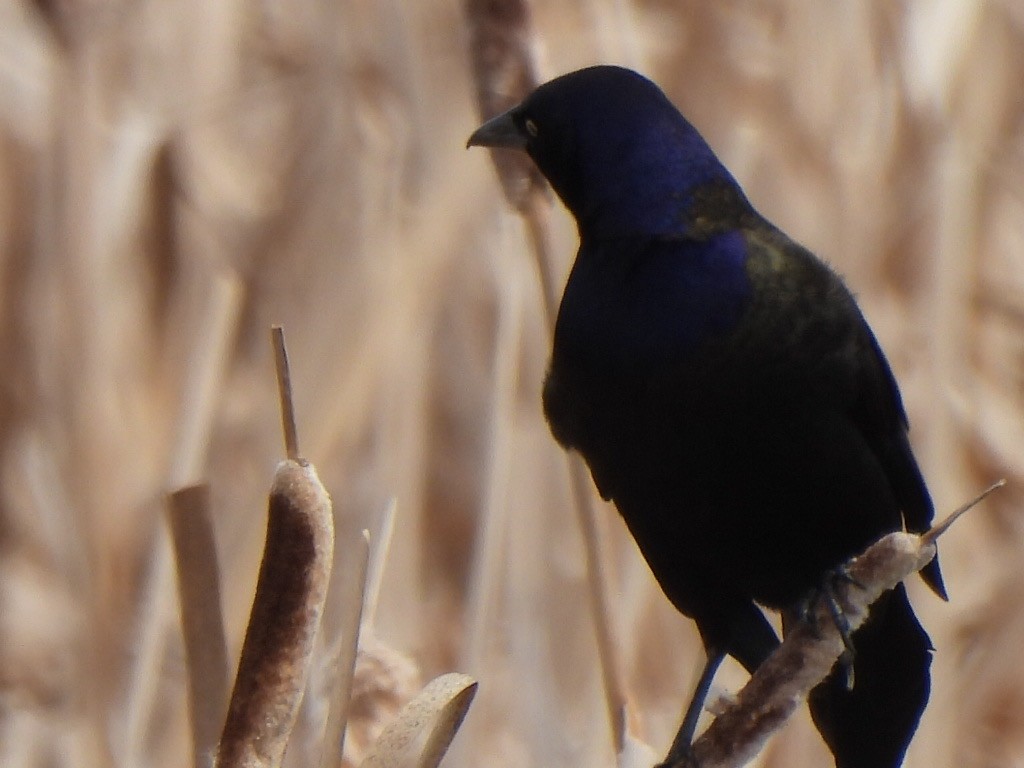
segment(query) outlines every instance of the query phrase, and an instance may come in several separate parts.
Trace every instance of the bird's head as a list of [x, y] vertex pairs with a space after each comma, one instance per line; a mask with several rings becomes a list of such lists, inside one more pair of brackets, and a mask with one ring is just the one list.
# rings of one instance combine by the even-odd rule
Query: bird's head
[[569, 73], [543, 84], [517, 106], [483, 124], [469, 139], [467, 145], [521, 149], [527, 152], [576, 219], [582, 235], [603, 237], [632, 234], [656, 235], [685, 233], [693, 193], [709, 182], [735, 183], [701, 136], [654, 83], [635, 72], [621, 67], [602, 65]]

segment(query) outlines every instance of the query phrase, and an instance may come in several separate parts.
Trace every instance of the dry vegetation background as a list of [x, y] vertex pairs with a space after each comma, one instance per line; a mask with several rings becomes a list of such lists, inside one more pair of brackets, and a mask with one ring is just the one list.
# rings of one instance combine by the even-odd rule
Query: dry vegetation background
[[[539, 393], [548, 345], [534, 268], [519, 219], [506, 211], [486, 152], [462, 150], [476, 123], [463, 8], [458, 2], [373, 0], [1, 2], [0, 9], [0, 758], [3, 767], [184, 766], [190, 753], [176, 594], [163, 509], [166, 490], [205, 477], [212, 483], [229, 650], [237, 658], [262, 543], [267, 487], [282, 450], [268, 327], [281, 322], [288, 334], [302, 444], [335, 498], [340, 562], [361, 528], [375, 530], [391, 497], [399, 510], [374, 625], [377, 643], [391, 647], [374, 661], [398, 700], [439, 672], [458, 668], [482, 682], [448, 765], [568, 766], [613, 764], [584, 586], [583, 558], [562, 457], [541, 419]], [[949, 605], [912, 584], [912, 595], [937, 648], [932, 700], [907, 762], [908, 766], [1024, 766], [1024, 409], [1024, 4], [1019, 0], [813, 1], [553, 0], [533, 8], [543, 77], [602, 60], [631, 64], [653, 76], [709, 138], [764, 213], [840, 268], [857, 292], [903, 384], [917, 449], [940, 510], [949, 510], [1000, 475], [1012, 482], [942, 540]], [[660, 753], [666, 748], [701, 657], [695, 631], [662, 598], [614, 512], [604, 511], [614, 623], [638, 730]], [[805, 715], [772, 742], [760, 766], [824, 766], [824, 749]], [[559, 210], [555, 223], [563, 275], [574, 251], [574, 228]], [[321, 712], [316, 676], [303, 723]], [[290, 761], [304, 765], [301, 728]], [[734, 668], [719, 679], [727, 687], [743, 681]]]

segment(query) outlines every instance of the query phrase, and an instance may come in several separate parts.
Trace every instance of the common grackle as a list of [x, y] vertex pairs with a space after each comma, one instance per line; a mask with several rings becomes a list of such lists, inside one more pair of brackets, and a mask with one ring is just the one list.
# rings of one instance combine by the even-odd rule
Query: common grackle
[[[720, 660], [728, 653], [752, 673], [779, 642], [760, 608], [792, 610], [839, 565], [890, 530], [927, 530], [934, 508], [909, 444], [907, 419], [891, 369], [849, 290], [831, 269], [761, 216], [694, 127], [651, 81], [627, 69], [600, 65], [565, 75], [540, 86], [521, 104], [479, 127], [467, 144], [527, 151], [577, 221], [580, 245], [561, 303], [543, 395], [544, 412], [559, 444], [583, 454], [601, 496], [615, 503], [661, 586], [676, 608], [696, 622], [708, 660], [675, 747], [675, 757], [688, 748], [704, 696]], [[900, 585], [876, 603], [866, 624], [854, 633], [856, 683], [850, 690], [839, 666], [810, 695], [811, 715], [841, 768], [886, 768], [900, 765], [929, 695], [932, 648]], [[936, 560], [921, 573], [936, 594], [946, 596]]]

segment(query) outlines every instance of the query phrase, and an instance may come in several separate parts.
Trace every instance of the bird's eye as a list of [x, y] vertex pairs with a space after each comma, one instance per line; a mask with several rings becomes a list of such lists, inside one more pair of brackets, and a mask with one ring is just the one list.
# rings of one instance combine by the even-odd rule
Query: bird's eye
[[539, 135], [539, 130], [537, 125], [535, 121], [529, 118], [527, 118], [524, 123], [525, 130], [531, 138], [535, 138]]

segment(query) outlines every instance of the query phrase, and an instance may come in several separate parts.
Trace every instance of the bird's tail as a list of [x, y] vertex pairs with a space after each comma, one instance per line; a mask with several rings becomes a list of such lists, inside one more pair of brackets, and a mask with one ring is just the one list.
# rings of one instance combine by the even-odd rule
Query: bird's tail
[[929, 696], [932, 647], [928, 636], [919, 623], [908, 600], [904, 586], [900, 584], [873, 605], [868, 620], [853, 634], [855, 686], [847, 691], [845, 672], [837, 666], [831, 675], [811, 692], [809, 703], [814, 722], [834, 755], [837, 768], [899, 768]]

